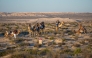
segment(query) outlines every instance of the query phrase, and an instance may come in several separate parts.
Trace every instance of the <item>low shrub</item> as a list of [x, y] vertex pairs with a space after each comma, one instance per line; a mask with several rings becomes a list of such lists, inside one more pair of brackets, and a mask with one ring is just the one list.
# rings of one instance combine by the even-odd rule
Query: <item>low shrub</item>
[[0, 57], [1, 57], [14, 52], [14, 50], [4, 50], [6, 51], [1, 51], [0, 53]]
[[18, 43], [23, 41], [25, 40], [21, 38], [17, 38], [13, 41], [16, 43]]
[[48, 38], [51, 40], [56, 39], [53, 37]]
[[45, 55], [50, 52], [48, 49], [43, 49], [45, 50], [38, 51], [38, 55]]
[[77, 55], [82, 52], [80, 48], [76, 48], [74, 51], [74, 55]]
[[28, 53], [18, 53], [20, 54], [15, 54], [11, 55], [11, 58], [34, 58], [36, 57]]

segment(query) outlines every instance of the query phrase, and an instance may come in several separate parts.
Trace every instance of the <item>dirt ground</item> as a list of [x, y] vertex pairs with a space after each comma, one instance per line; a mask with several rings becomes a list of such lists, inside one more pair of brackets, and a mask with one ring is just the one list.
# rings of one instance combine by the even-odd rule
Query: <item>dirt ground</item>
[[[25, 49], [26, 46], [26, 49], [35, 49], [37, 48], [38, 50], [42, 50], [46, 48], [50, 48], [49, 47], [56, 51], [58, 50], [65, 49], [67, 47], [69, 48], [67, 49], [74, 50], [77, 48], [83, 49], [87, 47], [88, 46], [90, 41], [92, 38], [92, 21], [90, 20], [87, 21], [86, 19], [86, 21], [81, 19], [77, 19], [61, 18], [41, 18], [37, 19], [19, 19], [21, 20], [17, 19], [17, 20], [15, 19], [11, 20], [13, 19], [9, 19], [6, 21], [0, 21], [0, 51], [3, 51], [8, 49], [9, 47], [10, 49], [13, 48], [15, 50], [21, 50]], [[27, 25], [28, 27], [27, 23], [31, 23], [33, 25], [37, 23], [38, 21], [38, 23], [42, 22], [43, 20], [45, 23], [46, 29], [45, 27], [45, 32], [39, 35], [40, 36], [36, 35], [30, 34], [28, 32]], [[13, 37], [6, 37], [8, 38], [4, 37], [4, 34], [6, 30], [8, 31], [16, 29], [20, 30], [20, 34], [16, 36], [18, 37], [16, 39]], [[77, 34], [71, 32], [74, 30], [78, 30], [79, 27], [78, 26], [79, 22], [80, 23], [87, 29], [87, 33], [85, 34]], [[59, 28], [58, 32], [55, 31], [55, 27], [56, 29], [55, 24], [56, 20], [59, 20], [61, 23], [63, 20], [64, 24], [63, 26]], [[42, 38], [43, 43], [41, 47], [38, 47], [37, 45], [40, 37], [41, 38]], [[7, 57], [1, 57], [4, 58], [9, 58]], [[12, 53], [8, 54], [9, 55]]]

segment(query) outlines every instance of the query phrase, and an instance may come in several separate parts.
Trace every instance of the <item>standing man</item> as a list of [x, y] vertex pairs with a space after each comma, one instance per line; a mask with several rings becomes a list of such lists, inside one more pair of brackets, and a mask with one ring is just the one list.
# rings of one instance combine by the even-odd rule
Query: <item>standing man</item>
[[60, 23], [60, 21], [58, 19], [56, 22], [56, 31], [58, 31], [58, 26]]

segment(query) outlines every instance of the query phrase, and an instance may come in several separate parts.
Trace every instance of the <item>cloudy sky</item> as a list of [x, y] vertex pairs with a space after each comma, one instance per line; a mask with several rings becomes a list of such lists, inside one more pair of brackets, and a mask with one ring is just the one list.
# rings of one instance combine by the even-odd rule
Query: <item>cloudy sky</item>
[[0, 12], [92, 12], [92, 0], [0, 0]]

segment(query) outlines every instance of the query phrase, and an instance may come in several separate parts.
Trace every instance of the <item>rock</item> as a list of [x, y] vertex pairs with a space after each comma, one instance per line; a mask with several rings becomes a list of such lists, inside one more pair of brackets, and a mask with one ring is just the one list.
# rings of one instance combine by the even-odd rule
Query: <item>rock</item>
[[71, 50], [74, 50], [78, 47], [73, 46], [72, 45]]
[[54, 41], [56, 44], [61, 43], [64, 41], [61, 39], [55, 39]]
[[53, 42], [53, 40], [49, 40], [49, 42]]
[[85, 43], [89, 43], [89, 41], [85, 40]]
[[42, 47], [37, 50], [42, 50], [46, 49], [46, 47]]
[[38, 39], [35, 39], [33, 40], [35, 44], [36, 43], [38, 42]]
[[89, 35], [83, 37], [86, 39], [91, 38], [88, 36]]

